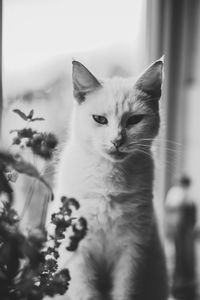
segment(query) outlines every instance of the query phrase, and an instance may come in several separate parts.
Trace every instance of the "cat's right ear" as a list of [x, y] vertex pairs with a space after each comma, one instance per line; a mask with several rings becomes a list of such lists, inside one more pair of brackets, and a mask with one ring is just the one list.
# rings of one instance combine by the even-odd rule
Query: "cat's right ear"
[[72, 76], [73, 84], [73, 92], [74, 96], [80, 104], [81, 103], [85, 100], [85, 98], [86, 94], [90, 93], [101, 87], [102, 87], [100, 83], [96, 78], [84, 65], [77, 61], [74, 61], [72, 62], [73, 66]]

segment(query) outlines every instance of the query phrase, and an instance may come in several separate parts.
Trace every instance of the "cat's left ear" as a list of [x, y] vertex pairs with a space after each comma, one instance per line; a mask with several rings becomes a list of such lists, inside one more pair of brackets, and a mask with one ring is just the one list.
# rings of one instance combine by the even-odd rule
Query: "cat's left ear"
[[86, 94], [90, 93], [101, 87], [101, 85], [99, 81], [96, 78], [84, 65], [77, 61], [74, 61], [72, 62], [73, 66], [72, 76], [73, 82], [73, 90], [74, 96], [77, 100], [80, 103], [84, 101], [85, 99]]
[[136, 82], [135, 87], [136, 85], [136, 88], [148, 94], [154, 98], [155, 98], [159, 99], [161, 95], [161, 90], [163, 78], [163, 70], [164, 60], [164, 56], [163, 56], [148, 67], [139, 78]]

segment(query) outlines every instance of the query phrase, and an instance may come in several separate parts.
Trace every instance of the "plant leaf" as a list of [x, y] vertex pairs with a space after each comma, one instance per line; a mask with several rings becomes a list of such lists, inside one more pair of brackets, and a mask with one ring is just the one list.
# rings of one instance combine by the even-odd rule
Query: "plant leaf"
[[39, 118], [35, 118], [31, 119], [32, 123], [34, 121], [41, 121], [45, 120], [45, 119], [41, 117]]
[[27, 118], [32, 119], [34, 112], [33, 108], [28, 115]]
[[18, 109], [14, 109], [13, 112], [14, 112], [20, 116], [23, 120], [27, 121], [27, 117], [22, 111]]

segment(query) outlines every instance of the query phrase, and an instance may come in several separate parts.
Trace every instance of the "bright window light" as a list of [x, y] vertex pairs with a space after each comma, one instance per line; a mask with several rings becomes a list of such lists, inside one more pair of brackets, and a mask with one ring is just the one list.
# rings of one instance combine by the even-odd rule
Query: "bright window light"
[[3, 17], [3, 56], [4, 68], [7, 70], [26, 67], [62, 53], [70, 53], [89, 50], [107, 46], [114, 44], [131, 44], [138, 43], [138, 38], [144, 25], [145, 15], [145, 0], [83, 0], [28, 0], [4, 0]]

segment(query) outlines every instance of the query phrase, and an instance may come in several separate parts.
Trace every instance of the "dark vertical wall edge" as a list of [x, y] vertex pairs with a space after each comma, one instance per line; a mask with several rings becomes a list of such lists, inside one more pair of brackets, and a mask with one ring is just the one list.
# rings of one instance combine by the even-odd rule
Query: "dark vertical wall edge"
[[[198, 12], [200, 9], [200, 0], [148, 0], [147, 11], [148, 9], [148, 50], [151, 58], [158, 57], [164, 53], [166, 55], [165, 78], [163, 98], [164, 102], [164, 110], [166, 117], [166, 128], [164, 134], [165, 143], [164, 148], [169, 148], [173, 147], [173, 151], [165, 151], [164, 155], [164, 159], [170, 167], [163, 168], [163, 178], [164, 196], [169, 188], [184, 171], [184, 141], [186, 129], [185, 119], [187, 118], [187, 107], [185, 91], [189, 83], [194, 80], [194, 75], [195, 57], [197, 34]], [[180, 147], [177, 145], [183, 145], [180, 152]]]
[[3, 27], [2, 25], [3, 21], [2, 23], [3, 17], [2, 12], [3, 0], [0, 0], [0, 137], [1, 139], [2, 127], [2, 117], [3, 103], [3, 99], [2, 82], [2, 27]]

